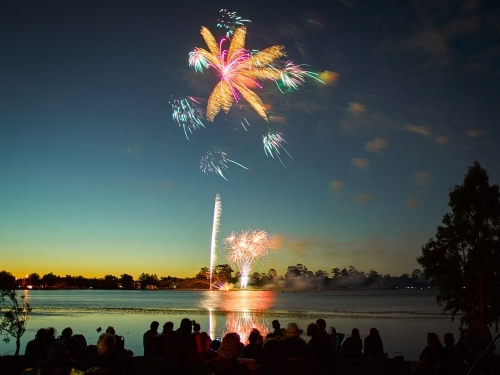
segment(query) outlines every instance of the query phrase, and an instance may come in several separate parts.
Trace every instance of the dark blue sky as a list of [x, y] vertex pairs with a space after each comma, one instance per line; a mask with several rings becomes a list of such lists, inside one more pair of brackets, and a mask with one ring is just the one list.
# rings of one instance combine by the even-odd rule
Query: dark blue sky
[[[27, 1], [2, 4], [0, 19], [0, 247], [3, 267], [19, 276], [30, 272], [93, 275], [148, 272], [163, 275], [190, 276], [207, 265], [215, 194], [221, 194], [223, 211], [219, 239], [220, 259], [224, 261], [223, 240], [232, 230], [265, 229], [275, 238], [275, 247], [260, 269], [276, 268], [281, 275], [289, 264], [303, 263], [313, 271], [353, 265], [361, 270], [395, 274], [413, 271], [420, 248], [433, 234], [447, 208], [448, 188], [462, 181], [469, 165], [477, 159], [489, 173], [492, 184], [500, 182], [499, 139], [500, 11], [494, 2], [464, 1], [343, 1], [334, 2], [237, 2], [85, 1], [59, 2]], [[259, 50], [274, 44], [284, 45], [289, 59], [334, 78], [323, 85], [310, 80], [295, 93], [281, 94], [271, 81], [255, 91], [268, 107], [269, 124], [259, 117], [244, 101], [187, 138], [171, 116], [170, 95], [194, 96], [204, 105], [218, 78], [213, 69], [199, 74], [188, 67], [188, 52], [206, 45], [198, 32], [203, 24], [220, 39], [225, 32], [216, 26], [220, 8], [227, 8], [248, 19], [246, 48]], [[215, 146], [227, 153], [229, 158], [247, 166], [248, 171], [230, 164], [226, 181], [216, 175], [205, 176], [199, 169], [200, 157]], [[269, 128], [282, 133], [292, 158], [283, 157], [286, 167], [263, 153], [262, 138]], [[251, 125], [247, 132], [239, 124], [246, 117]]]

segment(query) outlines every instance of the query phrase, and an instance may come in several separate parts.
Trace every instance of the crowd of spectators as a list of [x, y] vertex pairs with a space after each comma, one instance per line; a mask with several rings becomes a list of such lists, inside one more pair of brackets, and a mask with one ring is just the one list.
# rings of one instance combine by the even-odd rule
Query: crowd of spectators
[[[154, 364], [161, 363], [169, 365], [173, 373], [208, 375], [284, 374], [289, 375], [332, 374], [339, 361], [362, 361], [383, 364], [398, 360], [398, 358], [387, 358], [380, 333], [376, 328], [371, 328], [368, 335], [362, 340], [358, 329], [354, 328], [349, 336], [343, 340], [344, 335], [337, 332], [332, 326], [327, 333], [325, 319], [320, 319], [307, 325], [305, 332], [293, 321], [283, 329], [277, 319], [272, 322], [273, 330], [265, 336], [254, 327], [245, 339], [235, 332], [228, 333], [220, 340], [212, 340], [207, 332], [201, 332], [200, 324], [185, 317], [175, 331], [173, 322], [166, 322], [159, 333], [159, 322], [151, 322], [150, 329], [143, 334], [144, 360]], [[88, 345], [84, 335], [76, 334], [68, 326], [58, 338], [55, 328], [39, 329], [34, 339], [26, 345], [24, 374], [42, 374], [38, 369], [43, 369], [45, 374], [56, 374], [118, 373], [128, 375], [141, 374], [141, 369], [133, 359], [134, 353], [125, 348], [123, 337], [116, 334], [114, 328], [110, 327], [100, 335], [96, 345]], [[414, 374], [421, 375], [465, 374], [466, 368], [476, 362], [478, 356], [484, 361], [494, 362], [497, 357], [494, 353], [488, 327], [480, 323], [475, 323], [463, 331], [457, 344], [452, 333], [444, 334], [444, 346], [435, 332], [427, 334], [427, 345], [422, 351], [419, 362], [414, 364]]]

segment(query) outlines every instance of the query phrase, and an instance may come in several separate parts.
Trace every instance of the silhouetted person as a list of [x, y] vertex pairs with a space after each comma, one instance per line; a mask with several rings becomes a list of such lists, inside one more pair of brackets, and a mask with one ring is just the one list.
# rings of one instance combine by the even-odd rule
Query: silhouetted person
[[417, 369], [416, 374], [434, 374], [434, 369], [437, 364], [442, 364], [446, 362], [446, 354], [442, 345], [438, 337], [435, 333], [427, 333], [427, 345], [422, 352], [419, 358], [420, 361]]
[[282, 331], [282, 336], [281, 341], [284, 345], [289, 358], [298, 358], [305, 359], [307, 355], [306, 350], [307, 345], [304, 339], [300, 337], [303, 331], [304, 330], [299, 329], [296, 323], [288, 323], [286, 331], [284, 328]]
[[241, 357], [255, 359], [256, 363], [260, 363], [260, 359], [262, 351], [262, 344], [259, 343], [259, 339], [261, 338], [260, 333], [256, 330], [252, 330], [249, 335], [248, 339], [249, 343], [244, 347], [242, 352]]
[[150, 330], [146, 331], [143, 336], [144, 357], [148, 357], [152, 355], [153, 355], [155, 347], [155, 336], [157, 335], [158, 331], [159, 324], [157, 321], [153, 321], [150, 325]]
[[279, 321], [277, 320], [273, 320], [272, 323], [273, 332], [271, 333], [271, 337], [274, 338], [278, 338], [282, 336], [281, 326]]
[[129, 357], [133, 357], [134, 353], [132, 351], [125, 348], [125, 340], [123, 336], [119, 335], [117, 335], [115, 330], [113, 326], [108, 326], [105, 332], [106, 333], [112, 335], [115, 339], [115, 352], [122, 353], [123, 353], [129, 356]]
[[308, 355], [306, 363], [313, 372], [321, 369], [325, 371], [334, 364], [334, 352], [330, 344], [328, 335], [326, 340], [319, 326], [315, 323], [310, 323], [307, 327], [305, 334], [311, 338], [307, 345]]
[[325, 320], [320, 318], [316, 320], [316, 323], [320, 330], [320, 339], [325, 343], [330, 344], [330, 338], [326, 330], [326, 322]]
[[363, 343], [360, 337], [358, 328], [353, 328], [352, 332], [350, 337], [346, 338], [340, 349], [341, 357], [348, 359], [359, 359], [362, 355]]
[[48, 351], [48, 357], [47, 361], [38, 362], [35, 365], [36, 368], [43, 368], [50, 369], [45, 373], [69, 374], [72, 368], [82, 370], [83, 368], [81, 362], [67, 358], [68, 353], [67, 348], [63, 343], [59, 341], [55, 341], [49, 346]]
[[383, 343], [378, 330], [375, 328], [371, 328], [368, 336], [364, 340], [364, 357], [368, 358], [369, 357], [375, 357], [384, 358], [385, 356], [384, 352]]
[[85, 370], [86, 369], [97, 367], [98, 368], [121, 368], [138, 369], [133, 360], [127, 355], [123, 353], [119, 353], [115, 351], [115, 336], [105, 333], [100, 335], [97, 345], [97, 349], [98, 353], [93, 355], [88, 358], [84, 365]]
[[295, 358], [289, 358], [286, 350], [283, 344], [279, 341], [275, 339], [267, 339], [262, 348], [261, 363], [256, 368], [253, 375], [304, 375], [308, 374], [308, 370], [306, 364], [301, 359]]
[[71, 328], [67, 326], [62, 332], [59, 341], [63, 343], [67, 347], [68, 351], [68, 358], [80, 361], [84, 360], [83, 359], [83, 350], [81, 346], [73, 337], [73, 332]]
[[224, 374], [236, 374], [247, 375], [251, 374], [250, 368], [245, 364], [240, 364], [237, 359], [241, 352], [243, 346], [240, 341], [240, 336], [236, 333], [227, 333], [224, 337], [220, 346], [217, 352], [218, 357], [205, 362], [205, 366], [209, 368], [215, 375]]
[[45, 328], [40, 328], [37, 332], [34, 340], [29, 341], [26, 346], [24, 360], [25, 358], [25, 367], [33, 367], [36, 362], [43, 361], [47, 360], [47, 351], [46, 340], [47, 332]]

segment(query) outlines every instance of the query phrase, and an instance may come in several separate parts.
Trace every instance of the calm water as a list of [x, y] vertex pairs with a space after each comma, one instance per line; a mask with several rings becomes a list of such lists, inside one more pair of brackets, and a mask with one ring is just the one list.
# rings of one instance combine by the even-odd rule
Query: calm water
[[[22, 353], [27, 342], [33, 338], [37, 329], [53, 325], [59, 331], [70, 325], [76, 333], [84, 333], [89, 343], [95, 343], [98, 336], [97, 327], [105, 328], [109, 325], [114, 326], [118, 333], [125, 337], [126, 347], [138, 355], [142, 355], [142, 335], [149, 327], [150, 321], [157, 320], [162, 325], [167, 321], [172, 321], [177, 329], [181, 319], [187, 317], [200, 323], [203, 331], [209, 332], [212, 337], [223, 336], [225, 332], [236, 331], [246, 340], [250, 329], [255, 326], [264, 334], [271, 330], [272, 319], [279, 319], [284, 328], [288, 322], [297, 322], [302, 329], [321, 316], [327, 321], [327, 326], [333, 326], [340, 332], [348, 334], [352, 328], [358, 328], [363, 338], [372, 326], [378, 328], [384, 342], [384, 347], [390, 356], [403, 355], [409, 360], [416, 360], [424, 346], [427, 332], [435, 332], [441, 337], [448, 331], [458, 336], [458, 322], [452, 323], [449, 316], [442, 314], [435, 301], [436, 291], [430, 290], [350, 291], [346, 290], [332, 291], [187, 291], [167, 290], [163, 291], [89, 290], [56, 290], [52, 291], [26, 291], [26, 299], [34, 308], [28, 326], [29, 330], [22, 338]], [[0, 353], [6, 354], [13, 351], [14, 344], [7, 345], [1, 342]]]

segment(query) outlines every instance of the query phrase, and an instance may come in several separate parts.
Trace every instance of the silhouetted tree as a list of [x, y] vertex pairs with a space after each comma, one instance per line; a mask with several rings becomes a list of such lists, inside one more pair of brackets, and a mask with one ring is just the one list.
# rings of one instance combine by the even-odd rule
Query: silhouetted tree
[[119, 281], [124, 289], [133, 289], [134, 287], [134, 277], [128, 274], [122, 274], [120, 277]]
[[32, 309], [29, 304], [24, 301], [25, 295], [17, 296], [16, 290], [2, 290], [0, 293], [0, 310], [2, 314], [2, 318], [0, 321], [0, 334], [4, 335], [3, 341], [7, 343], [10, 342], [10, 337], [15, 338], [16, 340], [16, 347], [15, 356], [18, 356], [20, 348], [20, 339], [26, 330], [29, 315]]
[[487, 323], [495, 322], [497, 330], [500, 314], [500, 246], [499, 242], [500, 232], [500, 196], [498, 184], [490, 186], [488, 174], [477, 161], [469, 168], [462, 185], [456, 185], [450, 190], [448, 206], [452, 209], [450, 213], [445, 214], [434, 238], [430, 239], [422, 248], [422, 255], [416, 259], [424, 268], [425, 275], [432, 278], [432, 284], [439, 288], [437, 301], [444, 311], [452, 312], [452, 318], [462, 312], [461, 325], [474, 320], [480, 320]]
[[0, 290], [9, 290], [14, 288], [15, 286], [15, 278], [11, 273], [4, 270], [0, 272]]

